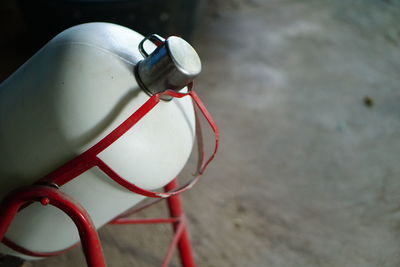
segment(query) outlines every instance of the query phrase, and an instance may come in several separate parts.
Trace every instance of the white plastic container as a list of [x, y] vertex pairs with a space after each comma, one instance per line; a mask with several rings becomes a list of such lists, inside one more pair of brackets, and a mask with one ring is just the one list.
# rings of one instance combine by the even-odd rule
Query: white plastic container
[[[127, 28], [109, 23], [90, 23], [73, 27], [59, 34], [46, 45], [4, 82], [0, 86], [0, 199], [14, 188], [33, 183], [96, 143], [142, 105], [150, 96], [138, 86], [133, 67], [143, 58], [138, 49], [138, 45], [145, 37]], [[146, 189], [157, 189], [171, 181], [184, 166], [191, 152], [195, 135], [195, 120], [192, 102], [189, 97], [161, 102], [137, 124], [99, 156], [103, 160], [122, 176], [137, 185]], [[32, 204], [17, 215], [5, 236], [20, 246], [33, 251], [48, 252], [62, 250], [76, 243], [79, 239], [75, 226], [69, 218], [54, 207]], [[95, 167], [60, 188], [84, 206], [89, 213], [96, 227], [100, 227], [144, 198], [125, 189], [110, 179]], [[0, 252], [28, 259], [33, 259], [7, 248], [0, 243]]]

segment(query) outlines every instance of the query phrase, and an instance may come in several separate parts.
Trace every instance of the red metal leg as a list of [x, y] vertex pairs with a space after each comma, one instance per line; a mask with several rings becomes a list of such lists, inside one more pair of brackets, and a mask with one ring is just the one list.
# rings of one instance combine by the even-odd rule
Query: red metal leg
[[[180, 259], [183, 267], [195, 267], [196, 265], [194, 260], [192, 247], [190, 239], [189, 234], [187, 223], [183, 208], [182, 200], [180, 195], [176, 195], [167, 199], [170, 216], [173, 218], [181, 218], [180, 221], [173, 224], [173, 228], [175, 232], [175, 236], [178, 240], [178, 247], [180, 255]], [[168, 191], [172, 190], [178, 186], [178, 182], [176, 178], [167, 185], [164, 190]]]
[[99, 237], [89, 215], [83, 207], [65, 194], [59, 191], [58, 189], [47, 186], [29, 186], [11, 192], [2, 202], [0, 205], [0, 240], [3, 240], [4, 236], [8, 229], [13, 219], [19, 210], [27, 204], [35, 201], [39, 201], [44, 205], [52, 205], [58, 208], [67, 214], [74, 222], [78, 230], [86, 260], [89, 267], [106, 267], [106, 265]]
[[[148, 224], [169, 223], [173, 223], [174, 236], [172, 241], [169, 246], [165, 257], [162, 264], [162, 267], [167, 267], [173, 255], [175, 248], [178, 247], [182, 266], [187, 267], [194, 267], [196, 266], [193, 255], [191, 243], [190, 241], [187, 223], [183, 208], [182, 200], [180, 195], [176, 195], [166, 199], [167, 200], [170, 216], [169, 218], [136, 219], [130, 218], [126, 218], [132, 215], [159, 202], [161, 200], [156, 200], [139, 207], [134, 208], [122, 214], [109, 223], [112, 224]], [[165, 191], [170, 191], [176, 188], [178, 185], [177, 179], [175, 179], [165, 186]]]

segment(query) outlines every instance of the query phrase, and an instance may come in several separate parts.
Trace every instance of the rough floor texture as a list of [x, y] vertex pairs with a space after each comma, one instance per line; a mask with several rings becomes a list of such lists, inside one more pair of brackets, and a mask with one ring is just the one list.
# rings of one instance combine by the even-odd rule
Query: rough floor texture
[[[395, 1], [347, 1], [294, 0], [288, 1], [236, 1], [210, 1], [210, 9], [195, 42], [204, 64], [204, 71], [195, 86], [221, 127], [221, 148], [218, 157], [201, 183], [192, 191], [184, 195], [189, 218], [196, 257], [199, 266], [283, 266], [400, 266], [400, 166], [399, 162], [400, 142], [400, 4]], [[169, 232], [169, 226], [108, 226], [100, 231], [104, 244], [109, 266], [160, 266]], [[66, 255], [42, 261], [26, 263], [24, 267], [65, 266], [84, 266], [84, 261], [78, 248]], [[161, 210], [146, 212], [149, 216]], [[365, 96], [371, 98], [364, 103]]]

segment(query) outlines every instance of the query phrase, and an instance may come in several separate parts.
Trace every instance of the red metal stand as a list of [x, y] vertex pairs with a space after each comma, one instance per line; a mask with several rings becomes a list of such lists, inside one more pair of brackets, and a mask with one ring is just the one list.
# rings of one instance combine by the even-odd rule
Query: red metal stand
[[[174, 250], [178, 247], [181, 263], [185, 267], [194, 267], [196, 266], [189, 234], [186, 216], [184, 212], [182, 200], [180, 195], [175, 195], [166, 199], [168, 205], [170, 217], [168, 218], [135, 219], [125, 218], [159, 202], [164, 199], [157, 199], [145, 205], [126, 212], [109, 223], [112, 224], [148, 224], [169, 223], [173, 224], [174, 236], [168, 248], [166, 255], [162, 264], [162, 267], [166, 267], [170, 263]], [[177, 188], [178, 188], [178, 182], [176, 178], [164, 187], [165, 192], [169, 192]]]
[[[0, 204], [0, 240], [12, 248], [22, 253], [33, 256], [45, 257], [57, 255], [68, 250], [48, 253], [33, 252], [18, 246], [11, 241], [4, 237], [17, 212], [33, 202], [39, 202], [43, 205], [52, 205], [58, 208], [70, 217], [77, 227], [80, 237], [83, 251], [85, 255], [87, 266], [92, 267], [106, 267], [106, 263], [97, 231], [92, 222], [89, 215], [82, 206], [57, 188], [41, 185], [34, 185], [18, 189], [10, 193]], [[158, 202], [163, 199], [158, 199], [146, 205], [126, 212], [109, 223], [114, 224], [145, 224], [172, 223], [175, 232], [162, 265], [164, 267], [168, 266], [177, 245], [180, 255], [182, 266], [187, 267], [195, 267], [191, 244], [189, 237], [187, 222], [184, 212], [180, 195], [176, 195], [167, 199], [171, 218], [137, 219], [125, 218]], [[170, 191], [178, 186], [177, 180], [175, 179], [165, 187], [165, 191]]]
[[[171, 218], [172, 217], [180, 218], [179, 222], [173, 225], [176, 237], [178, 241], [178, 245], [182, 266], [195, 267], [195, 262], [193, 256], [192, 250], [192, 246], [190, 240], [186, 217], [184, 213], [183, 205], [182, 200], [180, 195], [176, 195], [167, 199]], [[176, 179], [166, 186], [166, 191], [170, 191], [174, 189], [174, 188], [178, 186]], [[181, 231], [181, 236], [178, 235], [180, 229]]]
[[[45, 205], [52, 205], [58, 208], [68, 215], [74, 222], [78, 230], [88, 266], [93, 267], [105, 267], [106, 265], [98, 235], [89, 215], [81, 205], [60, 191], [58, 188], [76, 178], [81, 174], [96, 166], [105, 174], [120, 185], [134, 193], [153, 198], [153, 201], [140, 207], [129, 210], [111, 221], [111, 224], [139, 224], [172, 223], [175, 233], [162, 265], [167, 267], [177, 246], [179, 250], [181, 262], [184, 267], [191, 267], [195, 266], [188, 230], [187, 221], [183, 209], [181, 198], [179, 194], [192, 188], [198, 181], [209, 164], [214, 158], [218, 149], [219, 139], [219, 131], [215, 122], [199, 97], [192, 89], [192, 82], [188, 87], [188, 93], [181, 93], [170, 90], [152, 95], [143, 105], [117, 127], [89, 149], [64, 164], [39, 180], [37, 184], [19, 189], [10, 193], [0, 204], [0, 238], [1, 242], [14, 250], [27, 255], [41, 257], [53, 256], [62, 253], [67, 250], [52, 252], [39, 252], [31, 251], [16, 244], [4, 237], [10, 224], [19, 210], [24, 208], [33, 202], [38, 201]], [[139, 187], [121, 176], [97, 156], [129, 130], [159, 103], [162, 95], [168, 95], [172, 97], [179, 98], [190, 96], [208, 123], [215, 136], [215, 147], [210, 157], [206, 159], [204, 151], [202, 132], [197, 109], [196, 114], [196, 131], [199, 157], [196, 170], [191, 180], [182, 186], [178, 186], [176, 178], [165, 187], [165, 193], [150, 191]], [[131, 219], [127, 217], [164, 199], [167, 199], [170, 214], [170, 218], [140, 219]]]
[[22, 188], [11, 192], [2, 202], [0, 206], [0, 240], [3, 240], [4, 236], [8, 229], [13, 219], [21, 208], [35, 201], [39, 201], [44, 205], [52, 205], [60, 209], [72, 219], [78, 229], [83, 249], [88, 266], [93, 267], [106, 267], [106, 265], [103, 254], [97, 231], [92, 222], [89, 215], [81, 205], [57, 189], [49, 186], [34, 186], [36, 185]]

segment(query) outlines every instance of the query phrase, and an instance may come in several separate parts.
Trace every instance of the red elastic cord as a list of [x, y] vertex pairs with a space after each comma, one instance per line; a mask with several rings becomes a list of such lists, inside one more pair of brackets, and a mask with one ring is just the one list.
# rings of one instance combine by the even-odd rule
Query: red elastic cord
[[[189, 84], [189, 93], [181, 93], [169, 90], [151, 96], [141, 107], [110, 133], [96, 144], [80, 155], [76, 157], [51, 173], [39, 181], [41, 183], [52, 183], [61, 186], [70, 181], [91, 168], [95, 166], [99, 167], [102, 171], [119, 184], [132, 192], [149, 197], [156, 198], [164, 198], [172, 196], [188, 190], [197, 182], [211, 161], [213, 160], [218, 149], [219, 139], [219, 134], [217, 125], [205, 107], [198, 95], [193, 91], [191, 91], [192, 84]], [[172, 191], [163, 193], [159, 192], [150, 191], [137, 186], [122, 177], [103, 161], [97, 155], [112, 144], [125, 133], [129, 130], [159, 103], [161, 95], [168, 95], [177, 98], [188, 96], [192, 97], [198, 108], [206, 119], [215, 135], [215, 147], [213, 152], [209, 159], [205, 161], [202, 132], [198, 116], [198, 112], [196, 112], [196, 133], [198, 141], [199, 159], [196, 172], [192, 180], [180, 187]]]

